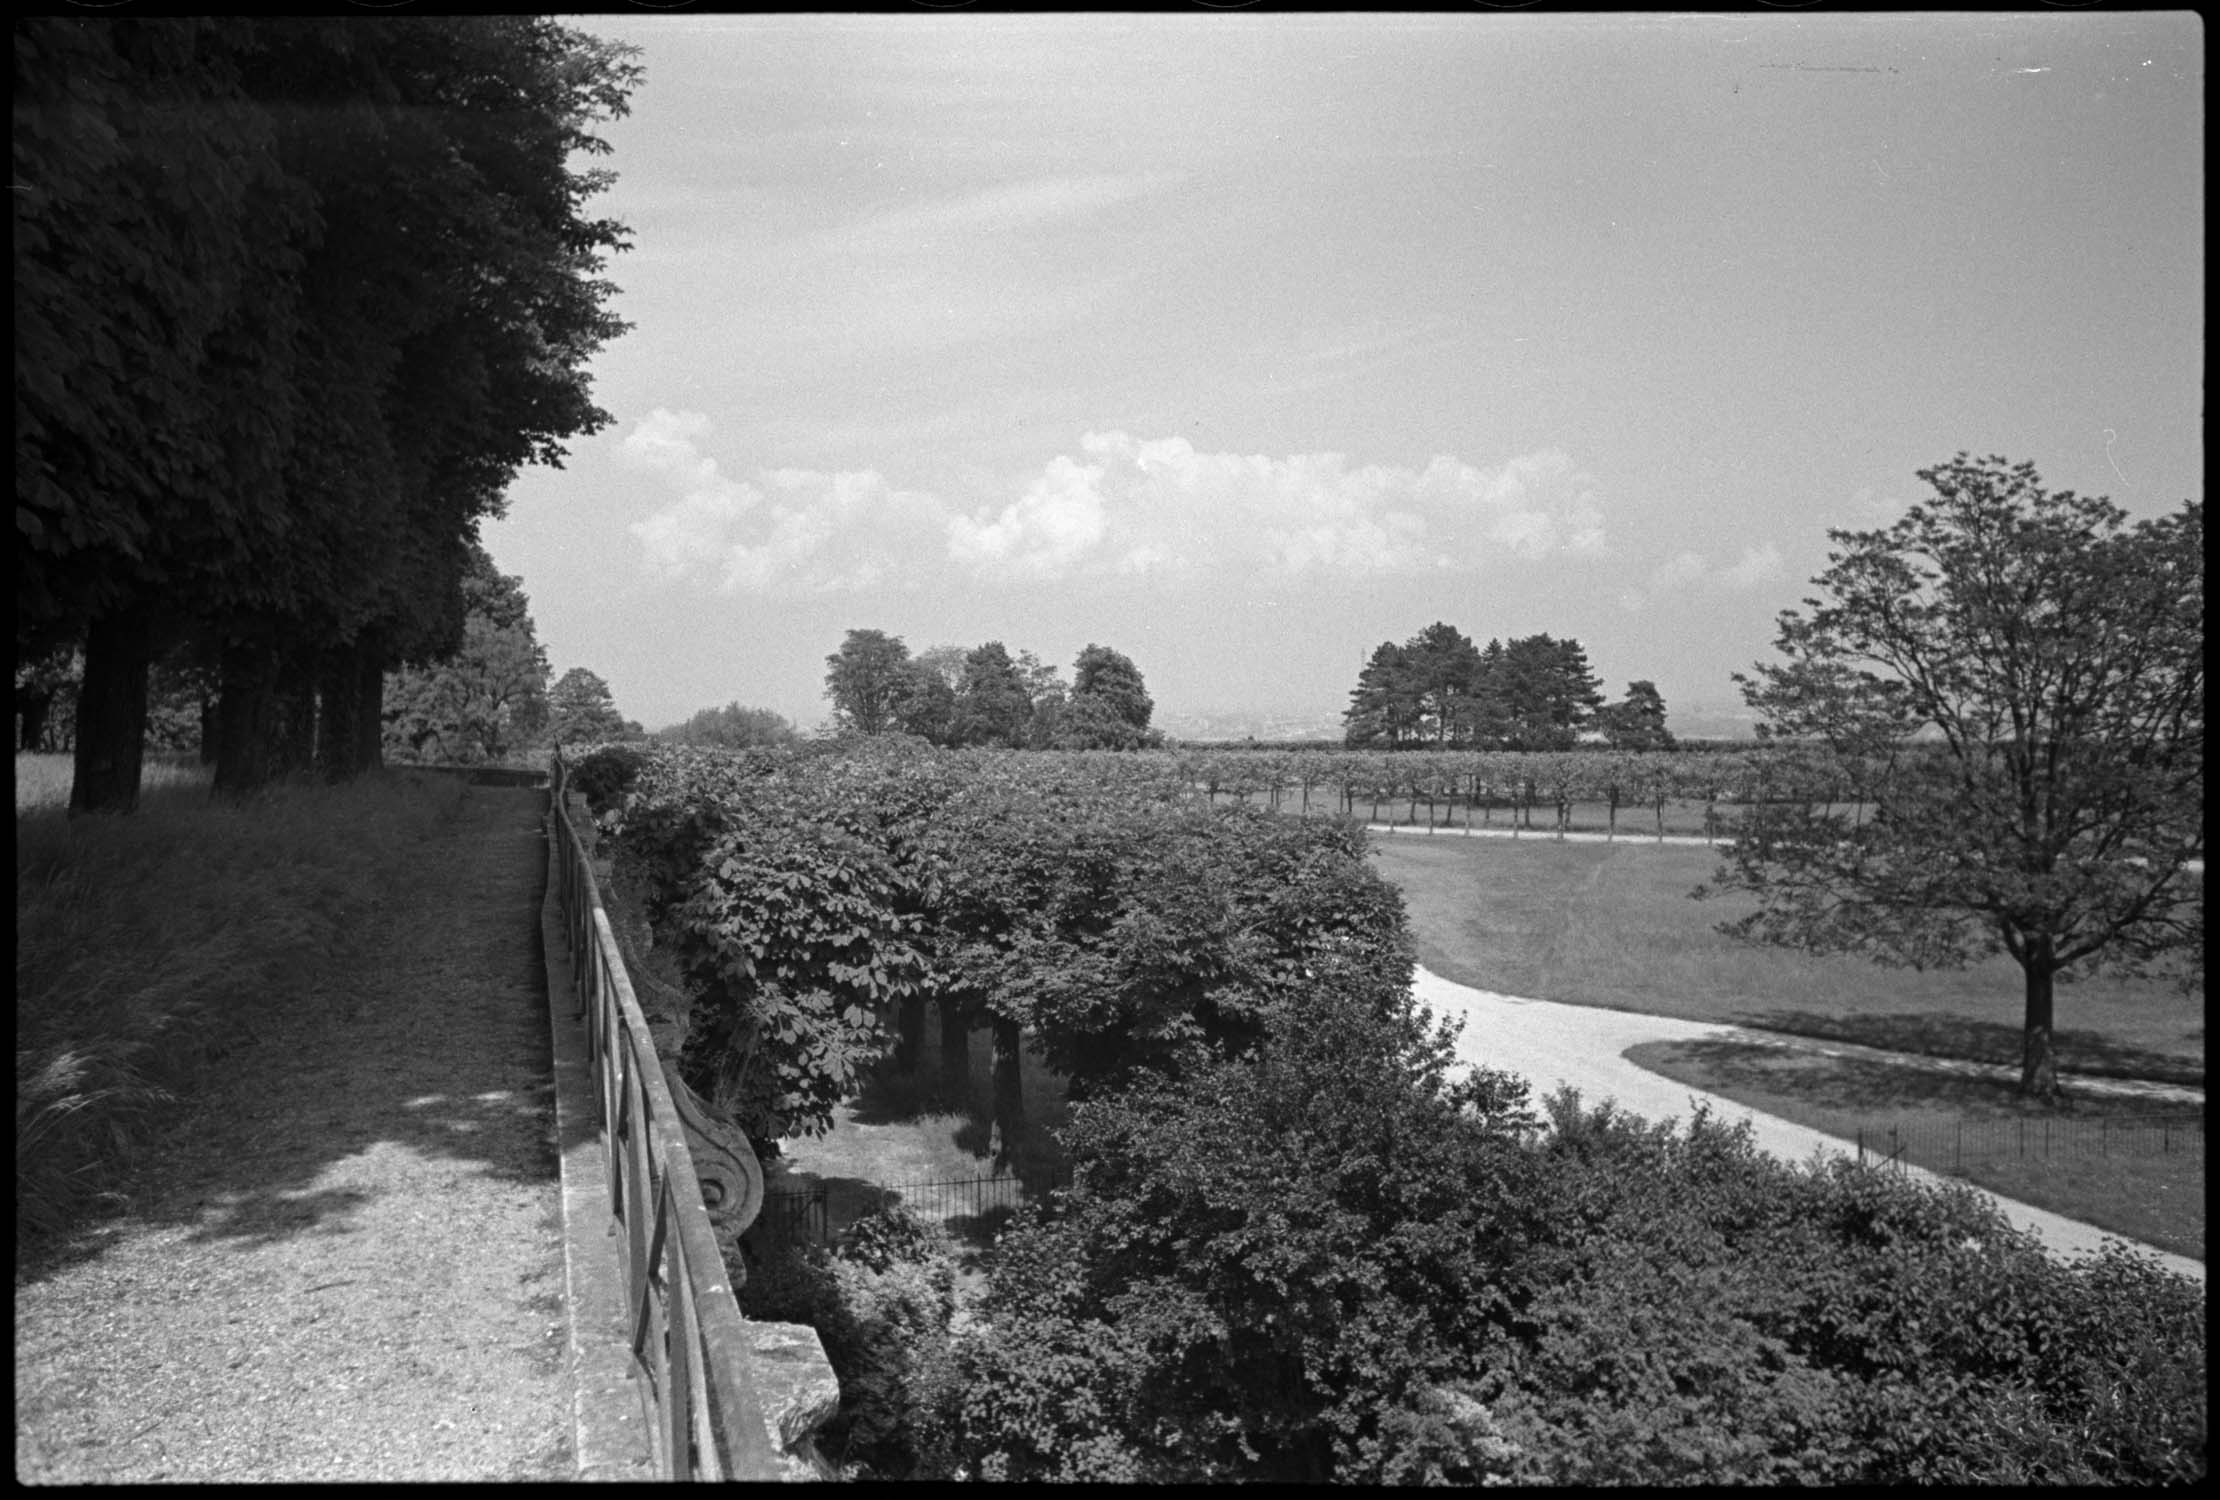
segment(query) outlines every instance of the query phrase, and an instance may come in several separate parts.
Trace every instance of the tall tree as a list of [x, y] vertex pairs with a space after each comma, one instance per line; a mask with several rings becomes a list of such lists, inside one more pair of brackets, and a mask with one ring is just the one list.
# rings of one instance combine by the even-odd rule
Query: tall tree
[[1474, 690], [1462, 707], [1461, 742], [1478, 749], [1501, 749], [1509, 745], [1516, 728], [1507, 696], [1506, 649], [1500, 639], [1492, 638], [1479, 652], [1474, 674]]
[[825, 696], [833, 702], [835, 726], [848, 732], [874, 736], [896, 727], [897, 707], [911, 688], [910, 655], [902, 638], [874, 629], [850, 629], [839, 650], [826, 658]]
[[1760, 805], [1733, 845], [1717, 884], [1757, 895], [1760, 909], [1725, 929], [1750, 938], [1916, 966], [1954, 966], [2004, 952], [2024, 974], [2022, 1092], [2047, 1098], [2058, 1094], [2053, 1030], [2057, 979], [2104, 965], [2134, 973], [2171, 960], [2202, 973], [2204, 628], [2201, 501], [2159, 519], [2134, 521], [2107, 500], [2044, 489], [2032, 464], [1961, 455], [1919, 474], [1934, 492], [1884, 531], [1829, 531], [1835, 547], [1807, 610], [1782, 613], [1776, 645], [1783, 659], [1738, 679], [1769, 734], [1820, 740], [1868, 777], [1875, 815], [1789, 804]]
[[65, 640], [81, 644], [86, 664], [78, 695], [73, 810], [125, 810], [136, 804], [143, 747], [147, 670], [171, 606], [198, 596], [212, 578], [253, 567], [252, 549], [288, 524], [288, 504], [276, 475], [292, 436], [290, 242], [309, 226], [310, 198], [278, 161], [278, 124], [243, 91], [238, 62], [258, 36], [252, 22], [119, 17], [92, 24], [75, 17], [16, 22], [14, 158], [18, 662]]
[[1403, 646], [1408, 691], [1415, 701], [1418, 735], [1441, 748], [1452, 742], [1460, 717], [1469, 717], [1468, 706], [1479, 690], [1480, 654], [1472, 641], [1446, 622], [1435, 622]]
[[682, 723], [656, 732], [655, 738], [673, 743], [709, 746], [732, 749], [797, 744], [801, 738], [791, 722], [770, 709], [743, 707], [736, 700], [720, 708], [703, 708]]
[[1137, 749], [1160, 743], [1160, 737], [1148, 727], [1153, 708], [1139, 669], [1129, 658], [1111, 648], [1090, 644], [1077, 656], [1072, 687], [1068, 698], [1055, 708], [1047, 743], [1058, 749]]
[[385, 747], [412, 758], [460, 762], [498, 759], [536, 738], [547, 724], [549, 663], [538, 640], [520, 577], [502, 574], [483, 548], [473, 544], [460, 595], [468, 604], [457, 647], [432, 663], [395, 669], [382, 691], [379, 729]]
[[891, 729], [941, 745], [953, 744], [959, 707], [958, 690], [941, 669], [923, 659], [913, 659], [905, 665], [897, 685], [891, 709]]
[[1490, 686], [1508, 721], [1507, 748], [1522, 750], [1556, 750], [1572, 748], [1594, 709], [1604, 701], [1581, 645], [1574, 639], [1557, 640], [1545, 633], [1510, 641]]
[[19, 566], [18, 658], [56, 638], [82, 638], [87, 660], [76, 806], [128, 807], [136, 791], [147, 657], [183, 632], [205, 635], [224, 658], [218, 788], [241, 791], [305, 755], [306, 725], [341, 774], [374, 757], [384, 665], [396, 657], [447, 649], [462, 625], [447, 601], [463, 571], [466, 539], [522, 462], [558, 462], [563, 440], [608, 420], [587, 398], [585, 360], [622, 326], [603, 311], [602, 253], [622, 246], [622, 227], [578, 212], [607, 175], [571, 163], [606, 148], [586, 127], [618, 113], [638, 76], [621, 49], [539, 19], [410, 17], [357, 26], [335, 21], [31, 21], [17, 29], [18, 528], [30, 543]]
[[1070, 698], [1075, 701], [1086, 698], [1099, 698], [1117, 717], [1138, 731], [1148, 730], [1154, 703], [1146, 690], [1141, 671], [1129, 657], [1110, 648], [1090, 643], [1076, 657]]
[[1614, 748], [1638, 750], [1670, 750], [1676, 742], [1666, 726], [1666, 705], [1654, 683], [1646, 679], [1629, 682], [1626, 695], [1622, 702], [1604, 707], [1596, 716], [1597, 725]]
[[990, 640], [966, 654], [954, 709], [951, 738], [955, 744], [1001, 748], [1017, 748], [1026, 745], [1032, 705], [1027, 686], [1002, 642]]
[[587, 743], [625, 736], [630, 726], [618, 710], [607, 682], [587, 668], [575, 667], [565, 672], [547, 693], [547, 720], [549, 737], [557, 744]]
[[1032, 650], [1022, 650], [1015, 659], [1018, 671], [1026, 686], [1031, 702], [1028, 744], [1034, 748], [1050, 747], [1056, 742], [1059, 721], [1069, 699], [1069, 687], [1055, 667], [1042, 661]]
[[1363, 668], [1344, 716], [1346, 745], [1351, 748], [1399, 749], [1416, 740], [1420, 716], [1418, 683], [1405, 646], [1382, 641]]

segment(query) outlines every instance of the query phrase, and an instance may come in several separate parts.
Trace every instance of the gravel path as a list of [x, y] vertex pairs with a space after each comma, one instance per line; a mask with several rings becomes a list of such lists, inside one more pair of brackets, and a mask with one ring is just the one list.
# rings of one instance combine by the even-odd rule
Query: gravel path
[[[1459, 1058], [1527, 1076], [1536, 1101], [1569, 1084], [1590, 1104], [1608, 1096], [1630, 1111], [1652, 1119], [1688, 1118], [1696, 1100], [1706, 1103], [1717, 1118], [1750, 1121], [1759, 1147], [1793, 1162], [1809, 1160], [1815, 1152], [1853, 1153], [1856, 1145], [1645, 1070], [1621, 1055], [1637, 1043], [1714, 1038], [1777, 1045], [1778, 1037], [1730, 1026], [1509, 996], [1460, 985], [1420, 967], [1413, 990], [1437, 1017], [1459, 1017], [1466, 1023], [1458, 1044]], [[2094, 1252], [2109, 1235], [2093, 1226], [1991, 1194], [2011, 1222], [2038, 1235], [2053, 1251], [2068, 1255]], [[2138, 1245], [2177, 1273], [2205, 1281], [2203, 1262]], [[1909, 1167], [1911, 1174], [1933, 1181], [1931, 1174]]]
[[538, 792], [476, 787], [422, 859], [416, 884], [390, 893], [336, 969], [349, 976], [293, 1002], [140, 1172], [133, 1212], [103, 1225], [69, 1261], [16, 1284], [16, 1469], [18, 1482], [539, 1480], [571, 1477], [559, 1207], [538, 904], [546, 867]]

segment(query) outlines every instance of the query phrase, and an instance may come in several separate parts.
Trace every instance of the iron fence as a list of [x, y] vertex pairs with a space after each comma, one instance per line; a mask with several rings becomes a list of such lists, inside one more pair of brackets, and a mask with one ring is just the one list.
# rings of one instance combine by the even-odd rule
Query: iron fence
[[2200, 1111], [2162, 1115], [2104, 1118], [2027, 1118], [1969, 1122], [1861, 1126], [1857, 1132], [1858, 1159], [1863, 1165], [1900, 1166], [1907, 1160], [1932, 1170], [1960, 1173], [1988, 1162], [2061, 1158], [2101, 1159], [2175, 1155], [2203, 1156], [2205, 1148], [2204, 1114]]
[[553, 767], [551, 823], [558, 846], [559, 894], [580, 1015], [586, 1026], [608, 1167], [610, 1195], [632, 1324], [632, 1351], [643, 1378], [643, 1399], [654, 1437], [659, 1475], [663, 1478], [776, 1480], [780, 1470], [753, 1377], [745, 1327], [704, 1202], [683, 1129], [602, 903], [589, 856], [569, 816], [566, 767], [558, 756]]
[[769, 1186], [754, 1228], [767, 1237], [789, 1243], [827, 1244], [852, 1220], [887, 1205], [900, 1204], [922, 1218], [937, 1221], [957, 1232], [988, 1224], [995, 1216], [1013, 1214], [1026, 1204], [1040, 1201], [1046, 1190], [1068, 1185], [1068, 1174], [1060, 1172], [1044, 1180], [1004, 1174], [873, 1184], [843, 1203], [843, 1212], [836, 1216], [829, 1187], [823, 1181], [796, 1186]]

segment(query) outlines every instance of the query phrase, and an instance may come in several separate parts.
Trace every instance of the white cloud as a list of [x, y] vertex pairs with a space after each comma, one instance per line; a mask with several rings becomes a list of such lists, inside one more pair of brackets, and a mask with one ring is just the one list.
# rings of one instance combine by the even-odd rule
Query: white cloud
[[1762, 545], [1744, 546], [1740, 560], [1719, 572], [1719, 581], [1726, 587], [1737, 590], [1754, 590], [1785, 577], [1785, 569], [1782, 555], [1775, 545], [1768, 543]]
[[1077, 452], [1049, 458], [1013, 501], [961, 509], [927, 492], [900, 490], [876, 471], [761, 470], [744, 481], [728, 477], [702, 448], [710, 426], [701, 414], [656, 409], [620, 445], [625, 461], [664, 480], [678, 495], [631, 528], [655, 577], [713, 579], [728, 592], [811, 593], [928, 582], [936, 565], [987, 580], [1041, 583], [1083, 576], [1349, 578], [1473, 571], [1495, 563], [1594, 554], [1603, 548], [1604, 530], [1591, 479], [1560, 450], [1541, 450], [1486, 468], [1438, 455], [1422, 468], [1353, 464], [1336, 452], [1274, 457], [1198, 451], [1183, 437], [1144, 440], [1121, 431], [1086, 433]]
[[1485, 470], [1442, 455], [1422, 469], [1377, 465], [1355, 467], [1337, 452], [1278, 457], [1197, 451], [1184, 437], [1146, 440], [1117, 431], [1084, 435], [1081, 458], [1054, 458], [1020, 501], [952, 521], [949, 555], [986, 576], [1050, 578], [1077, 573], [1137, 572], [1172, 575], [1228, 568], [1286, 576], [1361, 576], [1471, 570], [1503, 556], [1525, 560], [1600, 551], [1604, 533], [1591, 482], [1563, 452], [1546, 449]]
[[787, 594], [820, 594], [871, 587], [904, 573], [909, 558], [936, 550], [946, 512], [931, 496], [896, 489], [874, 471], [827, 472], [787, 469], [760, 472], [753, 482], [728, 479], [695, 442], [710, 430], [706, 416], [658, 408], [640, 421], [619, 447], [624, 459], [681, 491], [679, 497], [632, 526], [650, 575], [667, 580], [713, 576], [721, 590]]
[[1619, 596], [1620, 608], [1632, 614], [1661, 598], [1683, 592], [1701, 582], [1714, 590], [1752, 591], [1777, 580], [1785, 574], [1782, 556], [1776, 545], [1745, 545], [1738, 562], [1716, 570], [1702, 553], [1683, 549], [1652, 569], [1644, 587], [1624, 589]]
[[1891, 525], [1908, 510], [1912, 502], [1909, 498], [1882, 494], [1870, 486], [1862, 486], [1852, 494], [1848, 505], [1849, 521], [1848, 529], [1859, 530], [1883, 529]]
[[1678, 589], [1703, 577], [1708, 566], [1703, 554], [1684, 549], [1658, 566], [1650, 575], [1649, 586], [1652, 593], [1662, 593]]
[[1053, 578], [1061, 575], [1101, 542], [1107, 530], [1104, 500], [1098, 488], [1104, 469], [1058, 456], [1021, 498], [990, 519], [956, 516], [948, 524], [948, 555], [984, 574], [1021, 578]]
[[701, 453], [694, 440], [708, 433], [709, 421], [702, 414], [657, 408], [639, 421], [618, 449], [623, 462], [657, 475], [682, 492], [681, 498], [629, 528], [641, 542], [650, 573], [672, 581], [714, 566], [725, 551], [730, 530], [762, 502], [762, 493], [750, 485], [723, 477], [714, 460]]

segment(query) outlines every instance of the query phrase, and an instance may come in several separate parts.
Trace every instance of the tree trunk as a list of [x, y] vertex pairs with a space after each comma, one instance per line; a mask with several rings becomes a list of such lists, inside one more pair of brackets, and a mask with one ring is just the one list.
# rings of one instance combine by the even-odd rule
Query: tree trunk
[[213, 790], [219, 798], [236, 799], [254, 794], [272, 779], [277, 710], [276, 693], [277, 664], [273, 652], [259, 643], [235, 643], [224, 646], [220, 659], [217, 751]]
[[939, 1041], [938, 1062], [941, 1092], [951, 1101], [961, 1101], [969, 1094], [969, 1017], [961, 1004], [944, 997], [937, 1004], [939, 1016]]
[[913, 1075], [919, 1064], [925, 1031], [925, 998], [911, 994], [895, 1001], [897, 1035], [894, 1059], [896, 1070], [903, 1075]]
[[272, 754], [273, 773], [281, 777], [315, 769], [317, 674], [313, 658], [290, 651], [279, 652], [274, 693], [276, 705]]
[[2048, 938], [2034, 938], [2029, 941], [2026, 957], [2022, 961], [2025, 980], [2025, 1010], [2021, 1094], [2047, 1101], [2055, 1101], [2060, 1095], [2053, 1042], [2055, 968]]
[[353, 763], [359, 774], [381, 769], [384, 729], [382, 708], [386, 669], [385, 649], [376, 641], [358, 643], [355, 661], [357, 703], [353, 718], [358, 740], [354, 750]]
[[315, 759], [317, 772], [327, 783], [351, 779], [362, 768], [356, 763], [359, 741], [357, 718], [361, 704], [355, 676], [359, 648], [351, 643], [333, 652], [324, 662], [316, 680], [317, 705]]
[[993, 1023], [993, 1122], [999, 1143], [996, 1165], [1002, 1167], [1015, 1160], [1024, 1122], [1021, 1074], [1022, 1034], [1018, 1022], [997, 1017]]
[[199, 716], [200, 729], [199, 760], [202, 765], [213, 765], [216, 760], [220, 733], [219, 706], [220, 700], [217, 696], [205, 695], [200, 699]]
[[144, 612], [128, 608], [92, 622], [85, 641], [83, 674], [78, 695], [70, 812], [129, 812], [137, 806], [141, 784], [151, 643], [150, 625]]
[[52, 691], [19, 688], [16, 692], [16, 711], [19, 718], [19, 751], [23, 753], [38, 753], [44, 749], [45, 727], [53, 697]]

